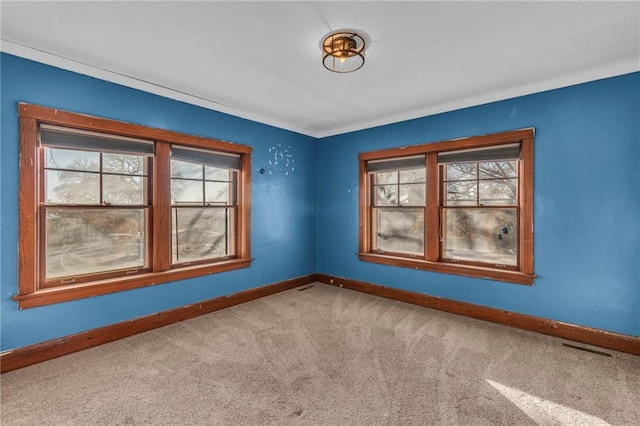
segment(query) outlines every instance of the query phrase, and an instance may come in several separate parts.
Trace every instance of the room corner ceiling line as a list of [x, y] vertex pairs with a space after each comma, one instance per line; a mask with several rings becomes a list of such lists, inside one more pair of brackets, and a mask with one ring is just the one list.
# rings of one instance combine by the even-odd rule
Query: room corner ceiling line
[[285, 121], [240, 109], [156, 84], [88, 64], [14, 42], [3, 38], [0, 42], [0, 51], [20, 57], [124, 86], [242, 118], [316, 138], [322, 138], [371, 128], [475, 106], [593, 81], [640, 71], [640, 64], [634, 58], [630, 58], [598, 67], [529, 84], [516, 86], [479, 95], [412, 109], [391, 115], [352, 122], [348, 125], [319, 130], [313, 130]]
[[313, 137], [317, 137], [313, 131], [268, 117], [246, 111], [224, 104], [137, 78], [55, 54], [2, 38], [0, 42], [0, 51], [9, 54], [66, 70], [157, 95], [198, 106], [208, 109], [291, 131]]
[[360, 122], [337, 128], [333, 128], [326, 131], [315, 132], [314, 137], [322, 138], [362, 130], [428, 116], [510, 99], [575, 85], [632, 73], [640, 71], [640, 64], [633, 59], [625, 60], [583, 72], [545, 80], [533, 83], [496, 91], [486, 94], [465, 98], [450, 102], [440, 103], [422, 108], [414, 109], [410, 111], [371, 120], [364, 125]]

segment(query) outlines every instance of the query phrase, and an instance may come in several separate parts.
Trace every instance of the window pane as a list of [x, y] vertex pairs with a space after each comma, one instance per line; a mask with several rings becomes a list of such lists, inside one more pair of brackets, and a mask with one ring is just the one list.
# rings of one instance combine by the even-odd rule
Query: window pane
[[389, 205], [397, 205], [398, 201], [397, 196], [397, 192], [398, 188], [397, 185], [383, 185], [379, 186], [374, 186], [374, 193], [375, 197], [374, 201], [374, 205], [380, 206]]
[[146, 178], [137, 176], [115, 175], [103, 175], [103, 201], [116, 205], [120, 205], [135, 204], [140, 205], [145, 203]]
[[375, 226], [374, 225], [375, 233], [374, 238], [375, 246], [375, 250], [398, 253], [422, 255], [424, 251], [424, 209], [387, 209], [381, 208], [375, 210], [374, 214]]
[[477, 181], [445, 182], [446, 189], [446, 197], [445, 204], [451, 206], [475, 206], [477, 202], [476, 194], [477, 188]]
[[203, 181], [197, 181], [177, 179], [172, 179], [172, 204], [176, 205], [181, 204], [203, 204]]
[[71, 204], [97, 204], [100, 202], [99, 195], [99, 174], [95, 173], [88, 173], [73, 171], [65, 171], [45, 170], [45, 199], [48, 203]]
[[230, 170], [228, 169], [213, 167], [209, 166], [205, 166], [205, 179], [210, 180], [230, 181]]
[[103, 156], [103, 172], [133, 175], [145, 175], [144, 164], [144, 157], [139, 155], [104, 153]]
[[176, 177], [196, 179], [203, 179], [203, 165], [184, 161], [175, 160], [171, 159], [171, 177]]
[[496, 161], [494, 162], [487, 162], [479, 163], [479, 178], [482, 179], [511, 178], [518, 177], [517, 165], [517, 161]]
[[229, 198], [230, 192], [230, 184], [221, 182], [205, 182], [205, 202], [209, 203], [230, 204], [230, 200]]
[[172, 208], [172, 253], [173, 263], [180, 263], [226, 256], [228, 252], [227, 232], [231, 228], [230, 223], [231, 209], [223, 208]]
[[100, 154], [97, 152], [92, 152], [72, 150], [61, 149], [45, 148], [45, 168], [51, 168], [66, 169], [86, 171], [99, 171], [100, 163]]
[[395, 171], [391, 172], [382, 172], [376, 173], [374, 174], [375, 178], [374, 184], [393, 184], [398, 183], [398, 173]]
[[400, 183], [420, 183], [425, 182], [426, 176], [426, 168], [421, 168], [419, 169], [403, 170], [399, 171], [400, 176]]
[[445, 165], [445, 180], [455, 181], [456, 180], [473, 180], [477, 179], [477, 163], [453, 163]]
[[518, 179], [502, 179], [500, 180], [487, 180], [479, 182], [480, 205], [517, 205], [517, 189]]
[[408, 184], [400, 185], [400, 205], [413, 206], [424, 206], [426, 201], [425, 196], [426, 187], [424, 183], [417, 184]]
[[46, 235], [45, 239], [46, 261], [46, 279], [54, 278], [145, 267], [145, 209], [120, 209], [114, 210], [102, 209], [66, 210], [49, 208], [46, 212]]
[[518, 234], [516, 209], [478, 209], [446, 208], [444, 215], [444, 228], [443, 258], [507, 265], [517, 266], [517, 238]]

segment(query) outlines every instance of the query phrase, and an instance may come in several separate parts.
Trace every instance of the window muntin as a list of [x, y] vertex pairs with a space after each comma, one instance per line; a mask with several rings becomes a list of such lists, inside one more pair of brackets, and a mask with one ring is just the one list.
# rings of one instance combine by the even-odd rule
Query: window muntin
[[[250, 242], [250, 207], [251, 147], [227, 142], [21, 103], [18, 107], [20, 123], [20, 150], [18, 292], [13, 298], [21, 309], [72, 300], [247, 267], [251, 265]], [[199, 208], [206, 209], [213, 205], [233, 210], [225, 224], [234, 233], [228, 233], [224, 245], [227, 256], [217, 255], [195, 262], [172, 264], [172, 237], [171, 160], [177, 152], [176, 160], [204, 163], [205, 195]]]
[[[371, 262], [532, 285], [535, 276], [533, 272], [533, 128], [508, 132], [363, 153], [359, 154], [360, 170], [359, 259]], [[423, 233], [424, 249], [413, 249], [408, 252], [379, 238], [380, 216], [397, 212], [402, 208], [424, 211], [422, 226], [412, 228]], [[408, 157], [425, 164], [425, 204], [405, 206], [401, 204], [399, 171], [405, 168]], [[405, 236], [410, 234], [405, 226]]]

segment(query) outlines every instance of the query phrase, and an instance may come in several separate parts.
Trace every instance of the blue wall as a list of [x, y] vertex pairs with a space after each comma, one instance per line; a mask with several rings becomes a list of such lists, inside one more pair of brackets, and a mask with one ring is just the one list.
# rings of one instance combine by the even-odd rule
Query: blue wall
[[[638, 336], [640, 324], [640, 73], [603, 80], [319, 140], [1, 53], [0, 240], [0, 300], [1, 350], [11, 349], [298, 276], [320, 272]], [[255, 260], [250, 268], [92, 298], [19, 311], [11, 298], [17, 290], [18, 144], [16, 102], [26, 102], [251, 145], [254, 150], [252, 172], [252, 253]], [[357, 156], [359, 152], [516, 129], [535, 126], [535, 272], [540, 276], [533, 287], [365, 263], [357, 260], [358, 200]]]
[[[1, 54], [1, 171], [0, 175], [2, 207], [0, 219], [0, 281], [1, 349], [6, 350], [58, 337], [275, 282], [316, 272], [315, 236], [316, 232], [316, 140], [306, 136], [198, 107], [8, 55]], [[208, 137], [232, 141], [252, 146], [252, 224], [251, 233], [252, 255], [255, 260], [250, 268], [102, 296], [19, 311], [11, 298], [17, 291], [18, 153], [17, 102], [25, 102]], [[288, 155], [289, 165], [275, 161]], [[264, 167], [266, 174], [260, 174], [259, 169]]]
[[[384, 285], [638, 336], [640, 329], [640, 72], [623, 76], [517, 98], [323, 139], [318, 144], [318, 167], [331, 172], [318, 174], [318, 268], [320, 272]], [[511, 130], [525, 127], [535, 127], [534, 228], [535, 272], [540, 276], [532, 287], [361, 262], [356, 258], [358, 233], [358, 153], [379, 149]]]

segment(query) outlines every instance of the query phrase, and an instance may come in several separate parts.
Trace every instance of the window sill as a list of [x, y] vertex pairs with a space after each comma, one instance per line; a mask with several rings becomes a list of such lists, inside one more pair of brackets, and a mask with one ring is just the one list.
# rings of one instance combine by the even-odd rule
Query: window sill
[[358, 253], [359, 260], [369, 262], [393, 266], [424, 270], [441, 273], [493, 280], [524, 285], [533, 285], [536, 275], [521, 272], [505, 270], [458, 264], [428, 261], [421, 259], [408, 258], [396, 256], [367, 253]]
[[252, 259], [232, 259], [213, 264], [192, 266], [161, 272], [152, 272], [129, 277], [125, 277], [96, 281], [84, 284], [80, 284], [43, 289], [31, 293], [13, 296], [13, 300], [17, 301], [19, 309], [24, 309], [96, 296], [169, 282], [227, 271], [249, 267]]

